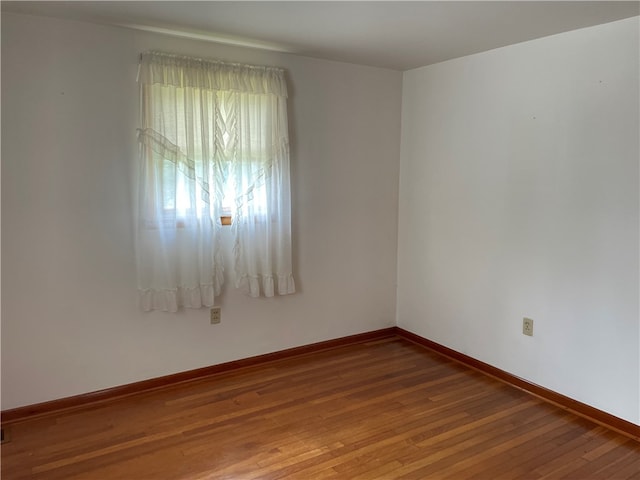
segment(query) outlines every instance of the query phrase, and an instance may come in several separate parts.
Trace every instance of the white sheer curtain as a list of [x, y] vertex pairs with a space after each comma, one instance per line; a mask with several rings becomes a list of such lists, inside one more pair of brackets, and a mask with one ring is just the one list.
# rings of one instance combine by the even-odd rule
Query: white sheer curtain
[[[286, 100], [287, 94], [283, 70], [234, 64], [147, 51], [141, 57], [139, 76], [141, 107], [141, 127], [138, 131], [140, 158], [137, 219], [137, 260], [139, 288], [143, 310], [176, 311], [180, 306], [191, 307], [212, 306], [224, 280], [220, 240], [220, 228], [232, 228], [236, 286], [253, 296], [295, 293], [291, 259], [289, 152]], [[232, 217], [232, 227], [222, 227], [219, 217], [224, 214]]]

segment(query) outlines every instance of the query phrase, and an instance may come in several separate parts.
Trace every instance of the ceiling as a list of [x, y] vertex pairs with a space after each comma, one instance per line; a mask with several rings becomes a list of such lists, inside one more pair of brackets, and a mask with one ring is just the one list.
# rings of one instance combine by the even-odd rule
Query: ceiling
[[640, 2], [588, 1], [499, 1], [495, 2], [419, 1], [402, 2], [398, 1], [320, 2], [305, 1], [275, 2], [266, 1], [246, 2], [241, 1], [225, 2], [200, 1], [196, 2], [158, 1], [126, 2], [110, 1], [70, 2], [1, 2], [2, 11], [58, 17], [115, 25], [229, 44], [274, 50], [321, 58], [401, 70], [405, 70], [562, 32], [640, 15]]

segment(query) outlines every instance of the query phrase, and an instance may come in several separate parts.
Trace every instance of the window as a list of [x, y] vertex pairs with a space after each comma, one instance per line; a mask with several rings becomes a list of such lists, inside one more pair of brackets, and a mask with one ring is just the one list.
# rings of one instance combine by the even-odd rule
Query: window
[[234, 267], [237, 287], [245, 289], [252, 296], [295, 293], [291, 266], [289, 154], [285, 80], [283, 71], [275, 68], [247, 66], [148, 51], [141, 56], [139, 76], [141, 103], [141, 124], [138, 134], [140, 149], [137, 256], [139, 285], [143, 308], [175, 311], [181, 306], [190, 307], [211, 306], [224, 280], [220, 246], [221, 217], [233, 217]]

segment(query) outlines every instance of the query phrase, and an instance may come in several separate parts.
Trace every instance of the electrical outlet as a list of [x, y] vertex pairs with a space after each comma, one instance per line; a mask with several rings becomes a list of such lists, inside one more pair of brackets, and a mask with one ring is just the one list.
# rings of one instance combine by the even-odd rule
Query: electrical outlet
[[532, 319], [528, 318], [524, 317], [526, 318], [523, 318], [523, 333], [524, 335], [533, 336], [533, 325], [534, 321]]
[[211, 324], [219, 324], [221, 321], [221, 307], [217, 306], [215, 306], [211, 308], [210, 313], [210, 320]]

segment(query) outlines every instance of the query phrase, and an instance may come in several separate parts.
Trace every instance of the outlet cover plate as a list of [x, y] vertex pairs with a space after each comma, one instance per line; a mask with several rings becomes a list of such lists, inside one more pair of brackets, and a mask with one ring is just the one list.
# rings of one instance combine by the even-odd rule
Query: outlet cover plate
[[533, 336], [533, 319], [528, 318], [524, 317], [526, 318], [523, 318], [523, 330], [522, 332], [524, 335]]
[[210, 309], [210, 320], [211, 324], [219, 324], [221, 321], [221, 307], [217, 306], [215, 306]]

